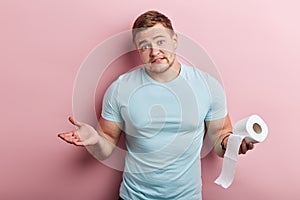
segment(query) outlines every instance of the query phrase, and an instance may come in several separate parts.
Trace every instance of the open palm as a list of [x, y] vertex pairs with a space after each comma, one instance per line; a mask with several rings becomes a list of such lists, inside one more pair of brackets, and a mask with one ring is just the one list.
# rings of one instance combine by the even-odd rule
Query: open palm
[[78, 128], [75, 130], [68, 132], [58, 134], [59, 137], [65, 141], [72, 144], [79, 146], [85, 146], [92, 145], [96, 144], [99, 140], [99, 136], [100, 137], [96, 130], [91, 126], [87, 124], [80, 122], [76, 121], [73, 117], [69, 117], [69, 121]]

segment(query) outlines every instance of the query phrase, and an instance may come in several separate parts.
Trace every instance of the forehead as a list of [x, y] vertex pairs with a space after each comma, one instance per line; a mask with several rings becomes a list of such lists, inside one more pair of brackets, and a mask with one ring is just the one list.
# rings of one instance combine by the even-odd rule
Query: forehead
[[150, 27], [144, 30], [140, 31], [136, 34], [135, 41], [137, 43], [138, 43], [144, 40], [150, 40], [157, 36], [170, 37], [170, 34], [172, 30], [169, 29], [164, 27], [164, 26], [160, 24], [157, 24], [152, 27]]

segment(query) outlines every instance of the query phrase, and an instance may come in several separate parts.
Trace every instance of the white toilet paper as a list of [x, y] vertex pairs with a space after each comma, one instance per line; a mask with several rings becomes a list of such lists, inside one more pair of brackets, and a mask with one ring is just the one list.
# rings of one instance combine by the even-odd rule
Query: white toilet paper
[[268, 128], [265, 122], [257, 115], [252, 115], [248, 117], [239, 121], [234, 125], [233, 130], [233, 134], [229, 135], [226, 151], [224, 156], [222, 168], [221, 173], [215, 181], [215, 183], [227, 189], [232, 183], [234, 178], [234, 174], [239, 151], [242, 140], [245, 139], [247, 143], [249, 142], [253, 142], [255, 143], [264, 141], [267, 136], [268, 132]]

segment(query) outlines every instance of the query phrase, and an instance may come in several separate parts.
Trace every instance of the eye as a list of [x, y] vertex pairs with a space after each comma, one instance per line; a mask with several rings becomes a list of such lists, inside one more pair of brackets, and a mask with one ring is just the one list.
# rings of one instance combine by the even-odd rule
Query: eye
[[163, 45], [165, 42], [165, 40], [159, 40], [158, 42], [157, 40], [157, 45]]
[[146, 44], [142, 46], [139, 48], [143, 51], [145, 51], [150, 48], [150, 45], [148, 44]]

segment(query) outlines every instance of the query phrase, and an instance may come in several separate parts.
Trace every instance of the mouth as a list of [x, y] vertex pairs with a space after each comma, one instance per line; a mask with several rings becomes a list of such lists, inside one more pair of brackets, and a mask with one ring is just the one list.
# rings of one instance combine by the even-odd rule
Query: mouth
[[155, 58], [151, 60], [151, 63], [154, 64], [158, 64], [162, 62], [165, 58], [163, 57], [159, 58]]

